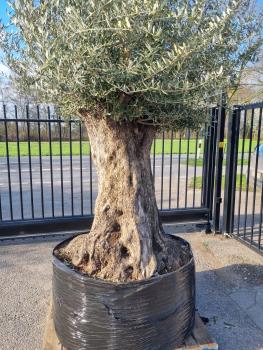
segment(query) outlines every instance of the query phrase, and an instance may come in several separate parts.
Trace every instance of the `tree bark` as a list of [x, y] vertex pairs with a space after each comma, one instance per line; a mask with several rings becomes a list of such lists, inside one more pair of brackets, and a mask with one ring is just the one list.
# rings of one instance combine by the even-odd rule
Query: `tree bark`
[[177, 269], [187, 261], [188, 253], [174, 240], [165, 235], [159, 219], [151, 170], [150, 155], [151, 146], [155, 133], [155, 127], [129, 122], [118, 123], [108, 118], [98, 118], [85, 114], [84, 118], [91, 146], [93, 160], [97, 167], [98, 179], [98, 196], [96, 201], [94, 221], [90, 233], [79, 236], [71, 241], [59, 254], [83, 272], [96, 277], [116, 282], [126, 282], [130, 280], [137, 280], [146, 279], [156, 274], [162, 274]]

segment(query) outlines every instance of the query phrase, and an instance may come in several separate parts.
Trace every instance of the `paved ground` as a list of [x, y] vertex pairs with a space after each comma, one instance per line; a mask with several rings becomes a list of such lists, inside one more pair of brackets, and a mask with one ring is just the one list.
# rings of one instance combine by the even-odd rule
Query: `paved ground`
[[51, 256], [52, 248], [57, 241], [36, 239], [36, 240], [17, 241], [5, 244], [0, 246], [0, 293], [1, 297], [0, 318], [0, 350], [40, 350], [46, 311], [51, 291], [51, 281], [52, 277], [51, 264]]
[[[167, 231], [176, 232], [190, 241], [192, 245], [196, 261], [197, 271], [197, 306], [201, 315], [209, 318], [208, 328], [223, 350], [263, 350], [263, 258], [235, 240], [196, 232], [195, 228], [182, 226], [176, 229], [171, 225], [167, 227]], [[53, 247], [62, 237], [51, 240], [43, 239], [30, 239], [0, 243], [0, 293], [1, 297], [0, 320], [0, 350], [40, 350], [48, 302], [51, 289], [51, 252]]]
[[[195, 257], [197, 274], [197, 305], [200, 315], [209, 318], [208, 328], [219, 344], [219, 349], [228, 350], [263, 350], [263, 324], [262, 320], [263, 310], [263, 302], [262, 298], [263, 288], [263, 258], [235, 240], [226, 238], [219, 236], [200, 234], [193, 231], [189, 233], [186, 229], [178, 230], [178, 234], [185, 238], [191, 243]], [[174, 228], [170, 227], [170, 231], [174, 232]]]

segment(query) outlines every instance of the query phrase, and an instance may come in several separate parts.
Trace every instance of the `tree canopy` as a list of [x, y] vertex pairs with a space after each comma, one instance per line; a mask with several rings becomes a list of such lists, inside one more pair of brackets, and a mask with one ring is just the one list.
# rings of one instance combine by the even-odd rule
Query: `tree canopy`
[[63, 115], [75, 115], [81, 110], [87, 110], [95, 116], [106, 116], [120, 121], [126, 119], [163, 126], [179, 128], [187, 126], [194, 127], [204, 120], [204, 112], [221, 90], [236, 84], [243, 68], [249, 60], [253, 60], [260, 45], [261, 21], [250, 10], [250, 0], [179, 0], [175, 1], [163, 0], [51, 0], [45, 1], [17, 0], [11, 2], [11, 28], [2, 28], [2, 45], [8, 65], [15, 74], [16, 81], [21, 91], [34, 91], [40, 100], [53, 103], [59, 106]]

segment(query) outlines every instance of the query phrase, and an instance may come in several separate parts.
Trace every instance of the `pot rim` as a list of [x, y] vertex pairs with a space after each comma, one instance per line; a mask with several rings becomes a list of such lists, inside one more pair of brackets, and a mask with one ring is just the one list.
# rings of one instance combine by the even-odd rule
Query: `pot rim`
[[184, 269], [188, 267], [189, 265], [194, 264], [194, 258], [191, 246], [186, 240], [178, 236], [168, 234], [175, 239], [180, 241], [187, 245], [191, 256], [190, 260], [186, 264], [182, 266], [178, 269], [171, 272], [166, 273], [162, 275], [153, 276], [147, 279], [131, 281], [123, 283], [113, 282], [95, 277], [92, 277], [78, 270], [72, 265], [67, 265], [64, 261], [60, 259], [55, 255], [55, 251], [63, 245], [79, 235], [84, 233], [80, 233], [64, 240], [55, 246], [52, 252], [53, 259], [52, 264], [65, 272], [71, 275], [75, 278], [82, 280], [86, 280], [94, 283], [107, 285], [115, 287], [130, 287], [154, 283], [158, 280], [168, 277], [172, 275], [180, 272]]

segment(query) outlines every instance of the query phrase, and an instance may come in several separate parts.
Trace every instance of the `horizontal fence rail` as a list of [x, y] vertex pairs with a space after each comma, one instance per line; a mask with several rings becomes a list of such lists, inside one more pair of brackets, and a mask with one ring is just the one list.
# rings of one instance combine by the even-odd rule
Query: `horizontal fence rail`
[[[65, 224], [67, 229], [70, 222], [84, 226], [92, 220], [98, 187], [96, 170], [92, 161], [89, 142], [85, 128], [79, 120], [72, 119], [64, 120], [58, 117], [54, 109], [44, 106], [26, 106], [22, 111], [15, 106], [4, 106], [0, 118], [0, 229], [3, 234], [15, 227], [20, 232], [29, 230], [30, 225], [48, 223], [54, 227], [55, 222], [59, 223], [59, 228]], [[157, 135], [153, 143], [151, 153], [152, 170], [158, 206], [164, 219], [176, 218], [180, 220], [195, 221], [199, 219], [208, 221], [211, 208], [211, 191], [214, 162], [214, 152], [213, 135], [215, 127], [209, 124], [199, 131], [185, 130], [179, 133], [171, 132], [162, 132]]]

